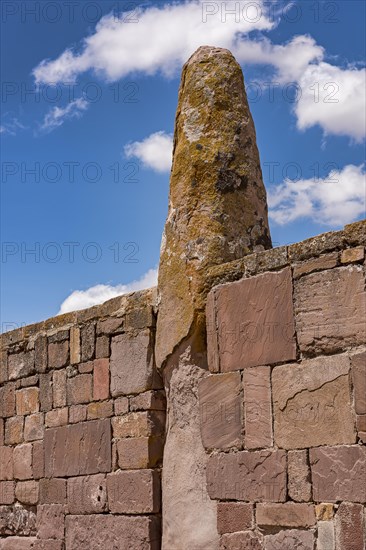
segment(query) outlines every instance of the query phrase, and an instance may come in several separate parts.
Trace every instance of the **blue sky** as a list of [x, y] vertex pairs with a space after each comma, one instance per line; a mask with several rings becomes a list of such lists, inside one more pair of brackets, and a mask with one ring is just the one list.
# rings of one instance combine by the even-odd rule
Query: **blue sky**
[[171, 143], [181, 66], [200, 44], [229, 47], [242, 66], [256, 128], [264, 179], [269, 196], [272, 240], [277, 245], [294, 242], [365, 217], [365, 179], [364, 175], [365, 97], [365, 3], [361, 1], [315, 2], [308, 0], [293, 2], [246, 2], [205, 2], [167, 3], [95, 2], [56, 3], [2, 1], [1, 11], [2, 30], [1, 167], [1, 238], [2, 242], [1, 325], [4, 330], [44, 319], [63, 311], [86, 307], [125, 291], [150, 286], [155, 283], [161, 236], [167, 210]]

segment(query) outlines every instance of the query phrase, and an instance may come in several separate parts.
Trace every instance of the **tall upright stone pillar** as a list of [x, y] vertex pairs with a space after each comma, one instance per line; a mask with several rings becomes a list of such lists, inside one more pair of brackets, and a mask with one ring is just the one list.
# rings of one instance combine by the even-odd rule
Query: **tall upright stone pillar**
[[164, 454], [163, 483], [163, 550], [215, 550], [218, 546], [215, 504], [207, 497], [205, 476], [206, 456], [200, 438], [197, 386], [200, 379], [207, 374], [207, 366], [204, 310], [208, 288], [206, 274], [209, 267], [242, 257], [251, 252], [271, 247], [267, 215], [267, 206], [253, 121], [249, 110], [241, 68], [228, 50], [205, 46], [196, 51], [183, 67], [175, 125], [173, 160], [170, 184], [169, 209], [162, 240], [158, 282], [159, 304], [155, 352], [158, 368], [162, 369], [168, 402], [167, 436]]

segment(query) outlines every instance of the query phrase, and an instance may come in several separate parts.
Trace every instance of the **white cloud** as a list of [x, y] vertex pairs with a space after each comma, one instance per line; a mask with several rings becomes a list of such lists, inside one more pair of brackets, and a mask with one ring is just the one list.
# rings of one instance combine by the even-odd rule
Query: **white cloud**
[[128, 144], [124, 148], [124, 152], [127, 158], [137, 157], [142, 162], [144, 166], [152, 169], [158, 172], [169, 172], [172, 164], [172, 156], [173, 138], [172, 134], [166, 134], [163, 130], [150, 135], [142, 141], [138, 141]]
[[158, 269], [150, 269], [139, 279], [127, 284], [120, 284], [115, 286], [100, 284], [96, 285], [85, 290], [77, 290], [73, 292], [62, 302], [58, 314], [61, 314], [86, 308], [102, 303], [110, 299], [123, 294], [152, 287], [157, 284], [157, 279]]
[[48, 132], [62, 125], [67, 120], [73, 118], [80, 118], [82, 114], [89, 106], [89, 102], [82, 98], [78, 98], [69, 103], [66, 107], [62, 108], [57, 106], [54, 107], [47, 113], [41, 126], [41, 130], [48, 131]]
[[23, 130], [27, 128], [22, 124], [21, 124], [17, 118], [13, 118], [12, 120], [8, 122], [4, 122], [0, 127], [0, 133], [3, 134], [7, 134], [13, 136], [17, 134], [18, 130]]
[[308, 218], [323, 225], [335, 227], [342, 226], [355, 220], [361, 216], [365, 216], [366, 200], [366, 179], [365, 166], [346, 165], [342, 170], [333, 170], [323, 179], [308, 179], [296, 181], [286, 180], [281, 184], [269, 189], [268, 196], [270, 218], [279, 225], [284, 225], [302, 218]]

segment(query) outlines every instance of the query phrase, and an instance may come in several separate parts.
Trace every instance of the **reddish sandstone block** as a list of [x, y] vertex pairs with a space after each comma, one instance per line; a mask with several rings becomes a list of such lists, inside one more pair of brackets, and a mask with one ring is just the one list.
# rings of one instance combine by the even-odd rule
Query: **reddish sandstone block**
[[35, 370], [40, 373], [44, 373], [46, 371], [48, 363], [48, 356], [47, 337], [40, 334], [35, 341]]
[[17, 381], [17, 385], [20, 382], [21, 386], [24, 387], [35, 386], [38, 384], [39, 378], [40, 378], [38, 374], [31, 376], [24, 378], [23, 378], [19, 381]]
[[251, 529], [253, 525], [253, 505], [251, 504], [236, 502], [218, 502], [217, 507], [217, 526], [219, 534], [229, 533]]
[[110, 364], [111, 382], [111, 392], [112, 396], [135, 394], [148, 390], [161, 388], [161, 381], [158, 377], [153, 366], [153, 352], [150, 340], [150, 330], [145, 330], [140, 332], [135, 336], [126, 333], [113, 337], [111, 343], [111, 360]]
[[111, 470], [111, 428], [109, 419], [85, 422], [56, 428], [50, 428], [45, 431], [44, 445], [45, 451], [45, 471], [46, 477], [56, 477], [83, 475], [103, 472], [107, 472]]
[[17, 535], [21, 536], [25, 540], [30, 540], [24, 538], [36, 535], [36, 517], [33, 511], [27, 507], [23, 507], [20, 503], [16, 506], [0, 506], [0, 542], [3, 536], [8, 537], [6, 540], [12, 539], [12, 536]]
[[69, 361], [69, 340], [63, 340], [65, 341], [49, 343], [48, 346], [48, 364], [51, 369], [55, 368], [59, 368], [63, 367], [67, 365]]
[[39, 483], [39, 489], [40, 493], [39, 500], [40, 504], [66, 504], [66, 480], [57, 478], [53, 478], [51, 479], [41, 479]]
[[226, 500], [281, 502], [286, 499], [286, 452], [280, 451], [245, 451], [227, 454], [223, 453], [210, 456], [207, 467], [207, 487], [209, 496], [213, 499]]
[[15, 383], [9, 383], [4, 386], [0, 388], [0, 417], [12, 417], [15, 413]]
[[88, 420], [91, 420], [101, 418], [107, 418], [113, 416], [113, 401], [109, 401], [97, 402], [91, 403], [87, 405], [87, 416]]
[[81, 355], [82, 361], [88, 361], [93, 359], [95, 351], [95, 324], [91, 323], [86, 325], [81, 328]]
[[279, 533], [272, 535], [265, 536], [264, 541], [264, 546], [265, 550], [293, 550], [298, 548], [300, 549], [313, 550], [314, 546], [314, 535], [312, 531], [290, 529], [288, 530], [280, 531]]
[[85, 405], [75, 405], [69, 407], [69, 423], [71, 424], [85, 421], [87, 417], [87, 406]]
[[109, 359], [94, 359], [93, 394], [93, 400], [101, 400], [108, 399], [109, 395]]
[[271, 398], [270, 371], [270, 367], [256, 367], [244, 370], [243, 376], [244, 390], [244, 407], [245, 429], [245, 447], [251, 449], [267, 447], [271, 447], [273, 443], [272, 434], [272, 411]]
[[[1, 481], [0, 484], [0, 505], [10, 505], [14, 503], [15, 498], [14, 494], [15, 484], [13, 481]], [[1, 517], [0, 520], [1, 522]]]
[[318, 505], [315, 505], [315, 510], [316, 516], [318, 521], [329, 521], [333, 518], [334, 514], [334, 505], [329, 503], [322, 503]]
[[320, 271], [333, 268], [337, 266], [338, 260], [338, 252], [331, 253], [325, 254], [315, 258], [310, 258], [310, 259], [295, 265], [293, 269], [293, 275], [295, 279], [303, 275], [311, 273], [315, 271]]
[[32, 443], [25, 443], [15, 447], [13, 452], [14, 468], [14, 478], [21, 480], [32, 479]]
[[5, 426], [5, 445], [12, 445], [20, 443], [23, 441], [23, 434], [24, 416], [17, 416], [6, 419]]
[[115, 334], [123, 330], [124, 322], [124, 318], [113, 317], [109, 317], [103, 320], [99, 320], [97, 323], [97, 335], [104, 334], [110, 335]]
[[104, 550], [118, 548], [124, 549], [143, 550], [147, 549], [156, 550], [160, 547], [161, 534], [160, 533], [160, 520], [158, 517], [146, 516], [124, 516], [102, 515], [92, 514], [94, 515], [71, 515], [66, 517], [66, 546], [67, 550], [79, 550], [83, 549]]
[[345, 501], [362, 503], [366, 502], [366, 478], [364, 474], [366, 469], [366, 447], [358, 445], [353, 446], [322, 447], [310, 449], [310, 462], [312, 475], [313, 489], [313, 498], [315, 502], [332, 502], [345, 500]]
[[0, 384], [2, 384], [8, 380], [8, 373], [7, 360], [8, 354], [6, 349], [2, 349], [0, 352]]
[[13, 479], [13, 448], [6, 446], [0, 446], [0, 480], [8, 481]]
[[129, 410], [129, 401], [127, 397], [121, 397], [114, 400], [114, 411], [115, 415], [119, 415], [126, 414]]
[[363, 514], [363, 507], [361, 504], [357, 504], [342, 502], [339, 507], [336, 517], [336, 533], [337, 549], [346, 550], [356, 550], [364, 548], [364, 532], [363, 525], [364, 521]]
[[96, 349], [95, 356], [97, 359], [102, 358], [108, 358], [110, 354], [110, 341], [108, 336], [104, 335], [96, 338]]
[[308, 275], [295, 282], [295, 289], [294, 293], [297, 333], [300, 350], [305, 354], [328, 354], [352, 346], [363, 345], [365, 336], [366, 308], [364, 281], [364, 276], [361, 265], [342, 268], [337, 268], [324, 272]]
[[68, 423], [68, 409], [69, 408], [65, 407], [63, 408], [55, 409], [46, 413], [45, 418], [45, 423], [46, 427], [55, 427], [65, 425]]
[[264, 547], [262, 543], [262, 539], [256, 534], [249, 531], [242, 531], [244, 532], [239, 532], [227, 534], [222, 535], [220, 542], [220, 550], [264, 550]]
[[67, 377], [66, 374], [66, 370], [62, 370], [53, 372], [53, 407], [62, 407], [66, 405], [66, 381]]
[[44, 475], [44, 446], [43, 441], [35, 441], [32, 446], [32, 461], [33, 479], [41, 479]]
[[[221, 371], [225, 372], [253, 366], [267, 365], [296, 358], [295, 332], [292, 299], [292, 281], [290, 267], [278, 272], [267, 273], [222, 286], [216, 289], [217, 323], [219, 334], [220, 364]], [[249, 302], [252, 307], [246, 307]]]
[[93, 361], [89, 361], [81, 363], [78, 366], [78, 370], [80, 374], [92, 373], [94, 364]]
[[365, 255], [364, 247], [362, 246], [357, 246], [359, 247], [350, 248], [342, 250], [341, 257], [341, 263], [344, 264], [361, 261], [364, 259]]
[[81, 374], [71, 378], [67, 379], [67, 401], [68, 405], [87, 403], [92, 400], [92, 375], [86, 374]]
[[31, 441], [43, 439], [44, 433], [44, 417], [43, 413], [36, 413], [25, 417], [24, 433], [24, 437], [25, 441]]
[[160, 473], [156, 470], [133, 470], [129, 471], [123, 471], [112, 473], [107, 475], [107, 487], [109, 508], [112, 513], [137, 514], [158, 513], [160, 510]]
[[19, 378], [28, 376], [34, 373], [34, 352], [32, 349], [31, 351], [14, 354], [10, 354], [8, 357], [8, 374], [9, 380], [13, 380]]
[[366, 414], [366, 352], [364, 352], [351, 356], [352, 374], [352, 378], [354, 390], [355, 410], [357, 414]]
[[[157, 390], [155, 391], [148, 391], [138, 395], [130, 398], [130, 411], [149, 410], [157, 410], [166, 411], [166, 401], [165, 394], [163, 390]], [[126, 398], [118, 398], [115, 403], [118, 401], [125, 399]], [[118, 414], [125, 414], [120, 412]], [[123, 411], [127, 413], [127, 410]]]
[[294, 451], [289, 451], [288, 456], [288, 493], [292, 500], [299, 502], [307, 502], [311, 500], [311, 494], [310, 471], [307, 458], [307, 450], [296, 450]]
[[2, 418], [0, 418], [0, 446], [3, 446], [4, 444], [4, 430], [5, 432], [4, 423], [4, 419]]
[[81, 358], [81, 352], [80, 333], [80, 329], [75, 326], [70, 328], [70, 362], [72, 365], [77, 364], [80, 362]]
[[38, 481], [29, 481], [17, 482], [15, 492], [16, 499], [20, 502], [27, 505], [34, 505], [38, 503], [39, 497], [39, 485]]
[[271, 504], [263, 503], [258, 503], [256, 507], [256, 524], [262, 527], [266, 526], [287, 527], [298, 527], [309, 528], [314, 526], [316, 522], [314, 506], [309, 504], [291, 503]]
[[51, 411], [53, 402], [52, 397], [52, 372], [45, 374], [41, 374], [39, 378], [39, 382], [40, 396], [39, 394], [40, 402], [40, 411]]
[[208, 376], [200, 380], [198, 388], [200, 412], [200, 422], [202, 442], [205, 447], [210, 449], [215, 448], [224, 450], [234, 446], [239, 447], [242, 445], [242, 412], [241, 379], [239, 373], [229, 373]]
[[67, 494], [68, 510], [69, 514], [85, 514], [100, 513], [105, 512], [107, 501], [106, 479], [104, 474], [98, 474], [96, 475], [83, 477], [69, 478], [67, 482]]
[[39, 401], [39, 389], [36, 387], [30, 387], [28, 388], [21, 389], [16, 392], [16, 405], [17, 415], [26, 415], [38, 412], [40, 404]]
[[137, 438], [126, 438], [122, 439], [117, 442], [118, 460], [118, 464], [121, 469], [137, 469], [152, 468], [159, 464], [162, 460], [163, 452], [163, 440], [159, 437], [141, 437]]
[[37, 539], [34, 537], [30, 537], [28, 538], [15, 536], [13, 537], [8, 537], [0, 541], [0, 550], [33, 550]]
[[64, 549], [64, 545], [63, 541], [53, 540], [43, 540], [37, 539], [34, 543], [32, 547], [32, 550], [62, 550]]
[[334, 522], [332, 521], [318, 521], [317, 526], [317, 550], [335, 550], [335, 543]]
[[37, 506], [37, 531], [39, 539], [64, 539], [64, 506], [60, 504], [46, 504]]
[[216, 313], [216, 301], [215, 288], [207, 295], [206, 308], [206, 322], [207, 344], [207, 357], [208, 365], [210, 372], [215, 373], [219, 372], [219, 360], [218, 335]]
[[147, 437], [151, 435], [160, 435], [164, 434], [165, 428], [165, 413], [160, 411], [148, 411], [144, 412], [130, 413], [124, 416], [115, 417], [112, 419], [113, 435], [115, 438], [136, 437], [134, 438], [143, 437]]

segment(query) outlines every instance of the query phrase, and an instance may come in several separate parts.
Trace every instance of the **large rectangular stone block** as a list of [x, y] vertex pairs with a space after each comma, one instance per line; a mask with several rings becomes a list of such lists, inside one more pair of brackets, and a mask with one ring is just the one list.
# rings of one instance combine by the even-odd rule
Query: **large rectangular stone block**
[[34, 352], [32, 349], [31, 351], [8, 355], [8, 376], [10, 380], [12, 380], [23, 377], [31, 375], [35, 371], [34, 362]]
[[211, 449], [215, 448], [223, 450], [233, 447], [242, 447], [242, 408], [241, 379], [239, 373], [227, 373], [223, 374], [213, 375], [203, 378], [199, 383], [198, 389], [199, 393], [200, 420], [201, 434], [203, 445], [207, 448]]
[[314, 550], [314, 533], [309, 530], [287, 529], [275, 534], [265, 536], [264, 541], [264, 549], [267, 550], [305, 550]]
[[229, 454], [221, 453], [210, 457], [207, 468], [207, 487], [209, 495], [212, 499], [227, 500], [256, 501], [281, 502], [286, 499], [286, 451], [243, 451]]
[[355, 410], [357, 414], [366, 414], [366, 352], [356, 354], [351, 357], [352, 371], [352, 378], [354, 389]]
[[107, 472], [111, 470], [111, 428], [109, 419], [104, 419], [95, 421], [86, 422], [48, 429], [45, 432], [44, 444], [45, 448], [45, 473], [46, 477], [57, 477], [83, 475], [103, 472]]
[[250, 449], [269, 447], [273, 445], [272, 426], [272, 411], [271, 396], [270, 367], [252, 367], [254, 368], [245, 369], [243, 374], [244, 392], [244, 407], [245, 429], [245, 448]]
[[294, 319], [292, 297], [292, 280], [290, 267], [278, 272], [266, 273], [216, 288], [217, 323], [219, 336], [220, 364], [220, 370], [224, 372], [255, 366], [266, 365], [296, 359], [296, 352]]
[[13, 479], [13, 448], [8, 446], [0, 446], [0, 480], [9, 481]]
[[160, 485], [160, 473], [156, 470], [132, 470], [130, 471], [121, 471], [113, 473], [107, 475], [107, 482], [108, 502], [109, 508], [112, 513], [139, 514], [158, 513], [160, 510], [161, 494]]
[[67, 550], [104, 550], [108, 549], [139, 550], [156, 550], [160, 549], [160, 521], [158, 517], [144, 516], [138, 516], [134, 517], [130, 516], [94, 515], [71, 515], [66, 517], [66, 546]]
[[350, 364], [348, 356], [342, 355], [323, 357], [304, 361], [300, 364], [291, 364], [275, 367], [272, 374], [272, 384], [274, 408], [274, 420], [275, 442], [278, 446], [287, 449], [297, 449], [323, 445], [351, 444], [356, 442], [355, 421], [351, 403], [349, 372]]
[[313, 485], [313, 498], [315, 502], [326, 502], [345, 501], [361, 503], [366, 503], [366, 446], [355, 445], [355, 446], [322, 447], [310, 449], [310, 461]]
[[356, 550], [364, 548], [364, 544], [366, 544], [366, 524], [364, 527], [364, 510], [362, 504], [357, 504], [342, 502], [339, 507], [336, 517], [336, 532], [337, 550]]
[[275, 504], [261, 503], [257, 504], [256, 511], [256, 522], [258, 526], [277, 527], [296, 527], [309, 528], [314, 526], [316, 522], [314, 506], [309, 504], [303, 504], [288, 502], [288, 503]]
[[218, 502], [217, 507], [217, 527], [220, 534], [242, 531], [246, 529], [251, 529], [253, 526], [253, 505], [251, 504], [239, 502]]
[[106, 482], [106, 478], [104, 474], [96, 474], [96, 475], [71, 478], [67, 480], [67, 490], [68, 512], [70, 514], [82, 514], [103, 513], [106, 508], [107, 499]]
[[294, 292], [297, 335], [300, 348], [303, 353], [309, 354], [330, 353], [351, 346], [363, 345], [365, 341], [366, 307], [365, 280], [364, 272], [361, 266], [353, 266], [344, 268], [337, 268], [327, 271], [308, 275], [295, 282], [295, 288]]

